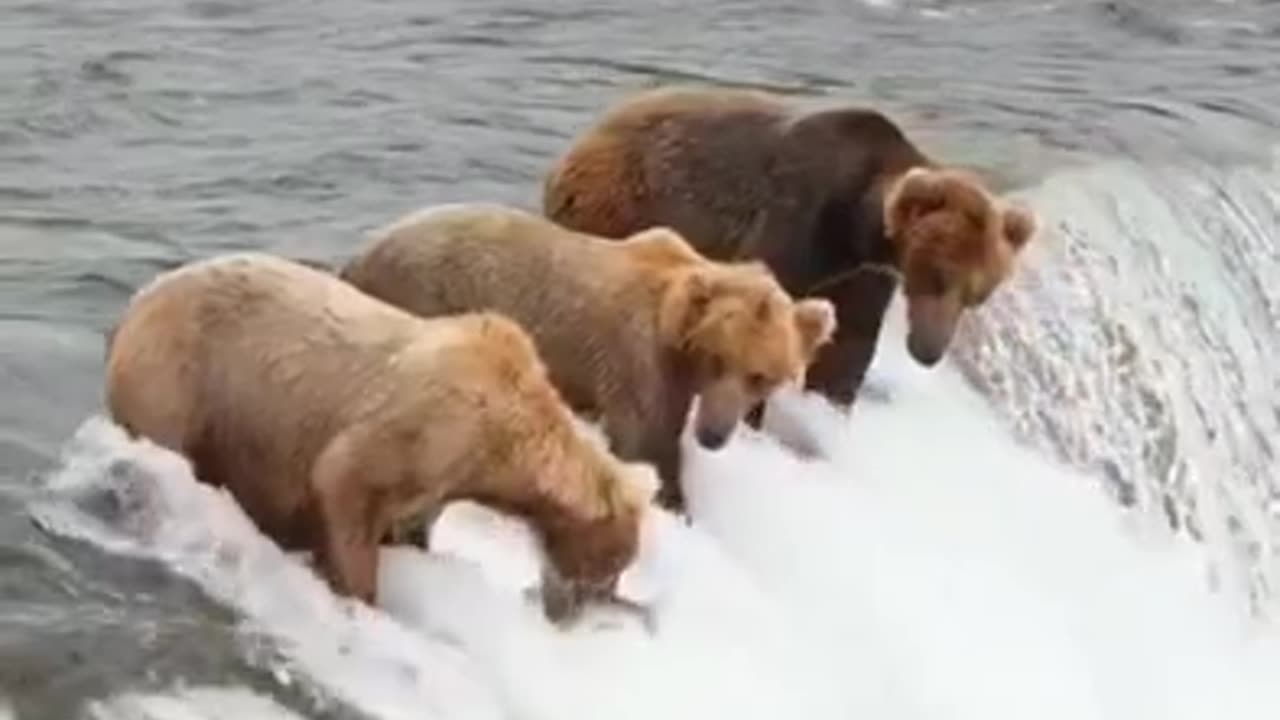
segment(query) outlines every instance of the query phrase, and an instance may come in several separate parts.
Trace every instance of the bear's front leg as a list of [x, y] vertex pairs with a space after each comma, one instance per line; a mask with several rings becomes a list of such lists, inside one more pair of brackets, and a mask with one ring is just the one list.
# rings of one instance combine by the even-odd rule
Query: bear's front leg
[[848, 411], [856, 399], [875, 351], [876, 340], [859, 337], [837, 337], [834, 342], [821, 350], [806, 378], [805, 389], [822, 395], [841, 410]]
[[685, 496], [681, 481], [682, 454], [680, 444], [680, 436], [664, 432], [654, 434], [648, 438], [643, 449], [642, 459], [653, 464], [660, 480], [660, 487], [656, 496], [657, 504], [689, 522]]
[[352, 442], [349, 438], [340, 436], [330, 444], [317, 460], [312, 471], [311, 485], [313, 505], [319, 526], [313, 534], [317, 543], [313, 550], [319, 567], [335, 593], [352, 596], [372, 606], [376, 592], [378, 542], [387, 529], [371, 527], [378, 514], [372, 504], [372, 495], [362, 481]]
[[443, 510], [443, 505], [434, 505], [423, 511], [420, 515], [396, 524], [385, 535], [382, 541], [385, 544], [406, 544], [420, 548], [425, 552], [430, 552], [430, 534], [433, 526]]
[[[688, 521], [689, 520], [684, 492], [678, 476], [668, 479], [667, 475], [663, 475], [660, 489], [656, 496], [657, 503], [664, 508]], [[678, 460], [673, 464], [678, 467]], [[679, 450], [674, 451], [678, 454]]]
[[657, 424], [646, 424], [638, 414], [632, 417], [617, 413], [605, 418], [606, 432], [610, 439], [610, 449], [620, 459], [626, 461], [644, 462], [653, 465], [660, 481], [660, 488], [656, 496], [657, 501], [660, 506], [680, 516], [686, 515], [685, 499], [680, 480], [682, 457], [680, 446], [680, 434], [682, 426], [667, 427]]
[[829, 299], [836, 308], [837, 326], [832, 341], [820, 349], [817, 357], [806, 373], [806, 390], [816, 391], [846, 412], [855, 400], [874, 356], [884, 317], [898, 284], [897, 278], [890, 269], [871, 266], [859, 270], [840, 280], [815, 291], [812, 296]]

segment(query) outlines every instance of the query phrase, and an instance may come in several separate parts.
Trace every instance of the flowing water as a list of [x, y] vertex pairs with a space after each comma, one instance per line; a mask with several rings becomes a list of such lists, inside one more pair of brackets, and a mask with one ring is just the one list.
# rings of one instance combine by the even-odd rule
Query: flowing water
[[[578, 2], [251, 0], [0, 1], [0, 718], [565, 718], [628, 717], [997, 718], [1274, 718], [1280, 711], [1280, 369], [1280, 6], [1263, 0], [1135, 2]], [[766, 436], [745, 432], [721, 453], [689, 452], [693, 527], [655, 517], [641, 562], [626, 580], [658, 610], [655, 633], [603, 613], [568, 634], [548, 630], [519, 592], [531, 580], [533, 549], [521, 526], [464, 505], [446, 513], [429, 556], [401, 547], [384, 552], [379, 611], [338, 602], [301, 563], [261, 537], [228, 497], [195, 484], [178, 458], [126, 439], [99, 415], [103, 335], [134, 287], [166, 267], [227, 250], [250, 248], [339, 263], [368, 230], [422, 204], [480, 199], [536, 207], [539, 176], [576, 131], [621, 94], [666, 81], [751, 86], [792, 95], [797, 102], [867, 101], [888, 109], [939, 157], [980, 167], [1043, 214], [1046, 229], [1011, 283], [966, 324], [949, 361], [929, 372], [906, 360], [896, 306], [871, 378], [877, 392], [844, 421], [810, 398], [782, 395], [769, 415], [777, 430], [816, 437], [822, 458], [799, 458]]]

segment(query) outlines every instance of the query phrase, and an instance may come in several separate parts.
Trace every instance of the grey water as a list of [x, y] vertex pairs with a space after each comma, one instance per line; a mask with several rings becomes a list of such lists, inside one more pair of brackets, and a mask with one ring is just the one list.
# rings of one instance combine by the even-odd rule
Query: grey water
[[90, 702], [123, 690], [217, 681], [252, 687], [309, 717], [361, 717], [274, 673], [271, 643], [242, 634], [233, 613], [167, 568], [40, 532], [27, 511], [43, 473], [58, 465], [61, 445], [100, 404], [103, 334], [133, 289], [158, 271], [218, 252], [251, 247], [324, 263], [344, 259], [367, 230], [421, 204], [482, 199], [536, 208], [541, 173], [605, 104], [637, 89], [671, 81], [765, 88], [806, 102], [861, 101], [888, 109], [940, 157], [986, 169], [1001, 188], [1024, 193], [1049, 219], [1054, 261], [999, 297], [968, 333], [956, 357], [1022, 437], [1096, 473], [1124, 507], [1153, 507], [1175, 530], [1210, 539], [1221, 529], [1226, 576], [1238, 575], [1255, 611], [1265, 613], [1278, 570], [1280, 351], [1280, 5], [1262, 0], [1226, 2], [881, 2], [577, 2], [250, 0], [0, 0], [0, 692], [23, 718], [79, 718]]

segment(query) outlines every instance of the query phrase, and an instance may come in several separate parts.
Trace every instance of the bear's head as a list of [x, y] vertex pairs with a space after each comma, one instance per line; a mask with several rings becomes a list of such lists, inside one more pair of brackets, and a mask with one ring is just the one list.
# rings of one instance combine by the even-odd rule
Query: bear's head
[[585, 465], [587, 477], [583, 478], [585, 497], [569, 504], [575, 511], [545, 520], [552, 523], [542, 537], [547, 560], [542, 570], [540, 592], [544, 615], [553, 622], [571, 621], [589, 603], [627, 603], [616, 596], [617, 584], [620, 576], [637, 556], [644, 519], [660, 484], [655, 470], [650, 464], [620, 461], [597, 442]]
[[884, 231], [896, 249], [908, 308], [908, 350], [915, 360], [928, 367], [938, 362], [946, 352], [963, 311], [982, 304], [1012, 271], [1015, 259], [1034, 234], [1038, 223], [1030, 209], [993, 197], [973, 174], [956, 169], [913, 168], [894, 181], [884, 197]]
[[673, 274], [667, 287], [661, 314], [662, 331], [667, 342], [688, 360], [699, 403], [694, 427], [698, 443], [708, 449], [723, 447], [744, 415], [784, 383], [803, 384], [806, 371], [820, 347], [831, 339], [836, 323], [834, 306], [828, 300], [815, 298], [795, 300], [785, 292], [765, 265], [759, 262], [721, 263], [702, 261]]

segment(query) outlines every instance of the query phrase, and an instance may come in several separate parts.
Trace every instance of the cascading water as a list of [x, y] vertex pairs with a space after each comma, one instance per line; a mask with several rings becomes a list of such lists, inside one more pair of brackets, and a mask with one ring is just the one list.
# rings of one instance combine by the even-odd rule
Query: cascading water
[[[379, 612], [352, 609], [254, 529], [228, 496], [197, 485], [175, 456], [132, 442], [102, 420], [86, 423], [73, 441], [39, 517], [48, 530], [164, 561], [243, 613], [246, 629], [284, 649], [278, 665], [326, 698], [378, 717], [704, 717], [921, 718], [1269, 719], [1280, 701], [1270, 675], [1280, 658], [1280, 639], [1260, 620], [1247, 622], [1235, 590], [1266, 587], [1270, 525], [1249, 508], [1264, 508], [1274, 463], [1263, 435], [1274, 430], [1264, 357], [1275, 298], [1260, 280], [1276, 268], [1265, 239], [1278, 214], [1271, 170], [1153, 175], [1147, 170], [1111, 164], [1054, 175], [1026, 195], [1046, 219], [1046, 232], [1014, 282], [969, 324], [953, 359], [929, 371], [904, 355], [901, 306], [892, 308], [871, 379], [879, 391], [845, 419], [814, 398], [784, 392], [771, 407], [766, 424], [780, 436], [804, 433], [819, 455], [803, 458], [766, 435], [743, 431], [723, 452], [702, 452], [686, 437], [693, 527], [660, 514], [647, 530], [644, 555], [623, 584], [655, 607], [656, 633], [604, 612], [564, 634], [548, 628], [520, 592], [534, 581], [535, 550], [523, 526], [465, 506], [446, 512], [428, 555], [406, 547], [385, 550]], [[1239, 584], [1207, 582], [1205, 567], [1234, 571]], [[1232, 211], [1217, 206], [1229, 186]]]
[[[863, 3], [342, 1], [104, 0], [92, 3], [11, 2], [0, 31], [0, 269], [0, 719], [251, 718], [782, 718], [913, 720], [1270, 720], [1280, 711], [1276, 502], [1280, 323], [1280, 160], [1277, 156], [1277, 6], [1262, 0], [1221, 2], [877, 0]], [[1047, 227], [1010, 284], [967, 322], [948, 361], [930, 372], [913, 365], [901, 348], [902, 307], [893, 307], [868, 395], [848, 419], [804, 397], [780, 396], [767, 421], [782, 434], [803, 433], [820, 456], [800, 458], [768, 437], [745, 431], [719, 454], [689, 449], [692, 528], [657, 515], [628, 586], [655, 607], [656, 632], [602, 611], [570, 632], [554, 632], [522, 598], [536, 555], [521, 527], [463, 506], [445, 514], [429, 555], [401, 547], [384, 552], [380, 608], [353, 608], [257, 531], [229, 497], [196, 483], [177, 457], [128, 440], [98, 413], [103, 336], [134, 287], [182, 261], [243, 248], [340, 263], [363, 232], [424, 203], [488, 200], [536, 207], [539, 174], [604, 105], [637, 88], [670, 81], [771, 88], [801, 103], [866, 102], [889, 111], [940, 159], [979, 166], [1035, 205]]]
[[1021, 436], [1075, 464], [1095, 470], [1122, 505], [1163, 514], [1169, 526], [1211, 546], [1225, 590], [1244, 593], [1253, 610], [1268, 616], [1277, 609], [1273, 591], [1280, 579], [1280, 376], [1276, 363], [1280, 341], [1280, 153], [1261, 154], [1257, 164], [1226, 170], [1118, 162], [1057, 174], [1029, 194], [1053, 231], [1036, 251], [1044, 256], [973, 320], [958, 344], [957, 361]]

